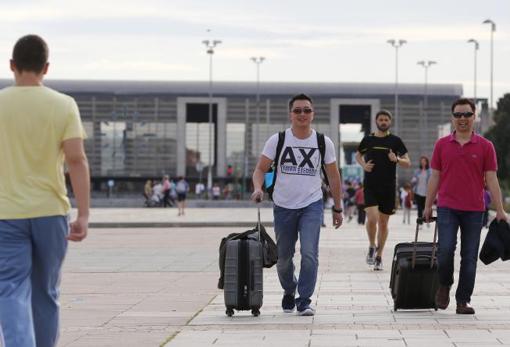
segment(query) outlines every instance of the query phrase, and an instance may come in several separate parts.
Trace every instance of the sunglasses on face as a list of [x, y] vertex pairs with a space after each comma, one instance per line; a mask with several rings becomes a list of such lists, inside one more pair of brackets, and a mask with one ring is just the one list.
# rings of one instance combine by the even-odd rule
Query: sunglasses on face
[[453, 117], [457, 119], [460, 119], [461, 117], [468, 118], [472, 117], [475, 114], [472, 112], [456, 112], [452, 113]]
[[310, 114], [314, 111], [312, 109], [308, 108], [300, 109], [302, 108], [294, 108], [293, 110], [292, 108], [292, 113], [296, 114], [300, 114], [302, 113], [306, 114]]

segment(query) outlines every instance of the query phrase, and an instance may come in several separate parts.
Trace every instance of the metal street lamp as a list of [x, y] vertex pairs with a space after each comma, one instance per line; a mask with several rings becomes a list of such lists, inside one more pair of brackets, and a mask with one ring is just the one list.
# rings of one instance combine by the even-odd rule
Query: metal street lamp
[[395, 106], [394, 110], [395, 124], [394, 129], [395, 127], [395, 132], [398, 133], [398, 126], [399, 120], [398, 116], [399, 112], [398, 101], [398, 82], [399, 84], [398, 77], [398, 52], [400, 47], [401, 47], [408, 42], [406, 40], [398, 39], [391, 39], [386, 41], [395, 48], [395, 93], [394, 91], [395, 97]]
[[466, 42], [471, 43], [475, 44], [474, 45], [474, 87], [473, 96], [474, 102], [476, 105], [477, 99], [477, 52], [479, 49], [479, 43], [477, 40], [473, 39], [470, 39]]
[[494, 54], [493, 56], [494, 50], [494, 33], [496, 30], [496, 25], [491, 19], [487, 19], [481, 24], [490, 24], [491, 26], [490, 50], [490, 94], [489, 111], [490, 119], [492, 119], [493, 107], [494, 100], [493, 99], [493, 93], [494, 71]]
[[209, 113], [208, 117], [209, 135], [209, 161], [208, 170], [207, 187], [208, 195], [212, 188], [212, 174], [213, 152], [213, 147], [212, 140], [213, 134], [212, 119], [213, 109], [212, 105], [213, 83], [212, 75], [213, 69], [213, 59], [214, 50], [217, 45], [222, 42], [219, 40], [203, 40], [202, 43], [206, 46], [207, 50], [207, 54], [209, 54]]
[[260, 112], [260, 67], [261, 63], [265, 60], [265, 57], [253, 57], [249, 58], [256, 64], [256, 126], [255, 139], [256, 137], [255, 146], [255, 152], [258, 157], [259, 153], [259, 146]]
[[[435, 61], [427, 60], [425, 61], [418, 61], [417, 64], [422, 66], [424, 68], [425, 72], [424, 95], [424, 128], [426, 132], [428, 129], [428, 69], [433, 65], [438, 63]], [[427, 151], [428, 149], [429, 136], [427, 134], [425, 141], [425, 145]], [[423, 155], [422, 145], [423, 141], [420, 141], [420, 155]], [[422, 131], [420, 131], [420, 136], [422, 136]]]

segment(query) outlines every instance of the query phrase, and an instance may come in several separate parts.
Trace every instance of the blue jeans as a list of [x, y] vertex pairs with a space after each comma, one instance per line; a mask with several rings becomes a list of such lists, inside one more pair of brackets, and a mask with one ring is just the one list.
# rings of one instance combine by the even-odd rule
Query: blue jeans
[[437, 212], [438, 234], [439, 245], [438, 252], [439, 281], [442, 286], [451, 286], [454, 281], [453, 277], [454, 271], [454, 256], [457, 240], [457, 232], [460, 226], [461, 260], [458, 284], [455, 296], [457, 303], [469, 303], [473, 292], [476, 275], [476, 271], [482, 223], [483, 212], [461, 211], [443, 207], [439, 207]]
[[[280, 282], [286, 294], [290, 294], [294, 295], [296, 288], [300, 296], [295, 300], [298, 308], [309, 305], [311, 301], [310, 298], [314, 291], [317, 277], [320, 228], [321, 227], [323, 211], [323, 203], [321, 199], [303, 208], [297, 209], [287, 209], [274, 205], [274, 220], [275, 230], [278, 252], [277, 270]], [[297, 279], [294, 272], [295, 268], [293, 261], [298, 235], [300, 240], [301, 265], [300, 268], [299, 279]]]
[[57, 344], [59, 325], [59, 306], [58, 302], [61, 268], [67, 248], [68, 222], [66, 215], [26, 219], [8, 220], [0, 220], [0, 324], [5, 340], [5, 347], [53, 347]]

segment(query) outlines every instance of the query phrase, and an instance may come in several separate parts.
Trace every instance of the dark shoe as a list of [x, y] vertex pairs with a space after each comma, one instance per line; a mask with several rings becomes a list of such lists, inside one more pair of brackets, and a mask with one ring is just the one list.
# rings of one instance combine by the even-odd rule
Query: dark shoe
[[382, 258], [378, 256], [375, 258], [374, 265], [374, 271], [382, 271], [383, 269]]
[[294, 311], [295, 305], [295, 299], [294, 294], [285, 294], [282, 299], [282, 308], [285, 313], [291, 313]]
[[369, 249], [366, 257], [366, 261], [368, 265], [373, 265], [375, 260], [376, 247], [369, 247]]
[[449, 291], [450, 293], [450, 287], [446, 286], [440, 286], [437, 291], [435, 297], [435, 301], [437, 308], [444, 310], [448, 307], [450, 300]]
[[468, 303], [457, 303], [456, 313], [459, 314], [475, 314], [475, 311], [473, 307]]

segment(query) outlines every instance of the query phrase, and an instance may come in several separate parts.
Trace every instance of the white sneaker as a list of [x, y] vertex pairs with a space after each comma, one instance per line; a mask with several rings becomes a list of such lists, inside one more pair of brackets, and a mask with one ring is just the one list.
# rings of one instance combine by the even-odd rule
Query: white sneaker
[[298, 316], [314, 316], [315, 314], [315, 310], [309, 306], [307, 306], [302, 310], [298, 310], [297, 313]]

